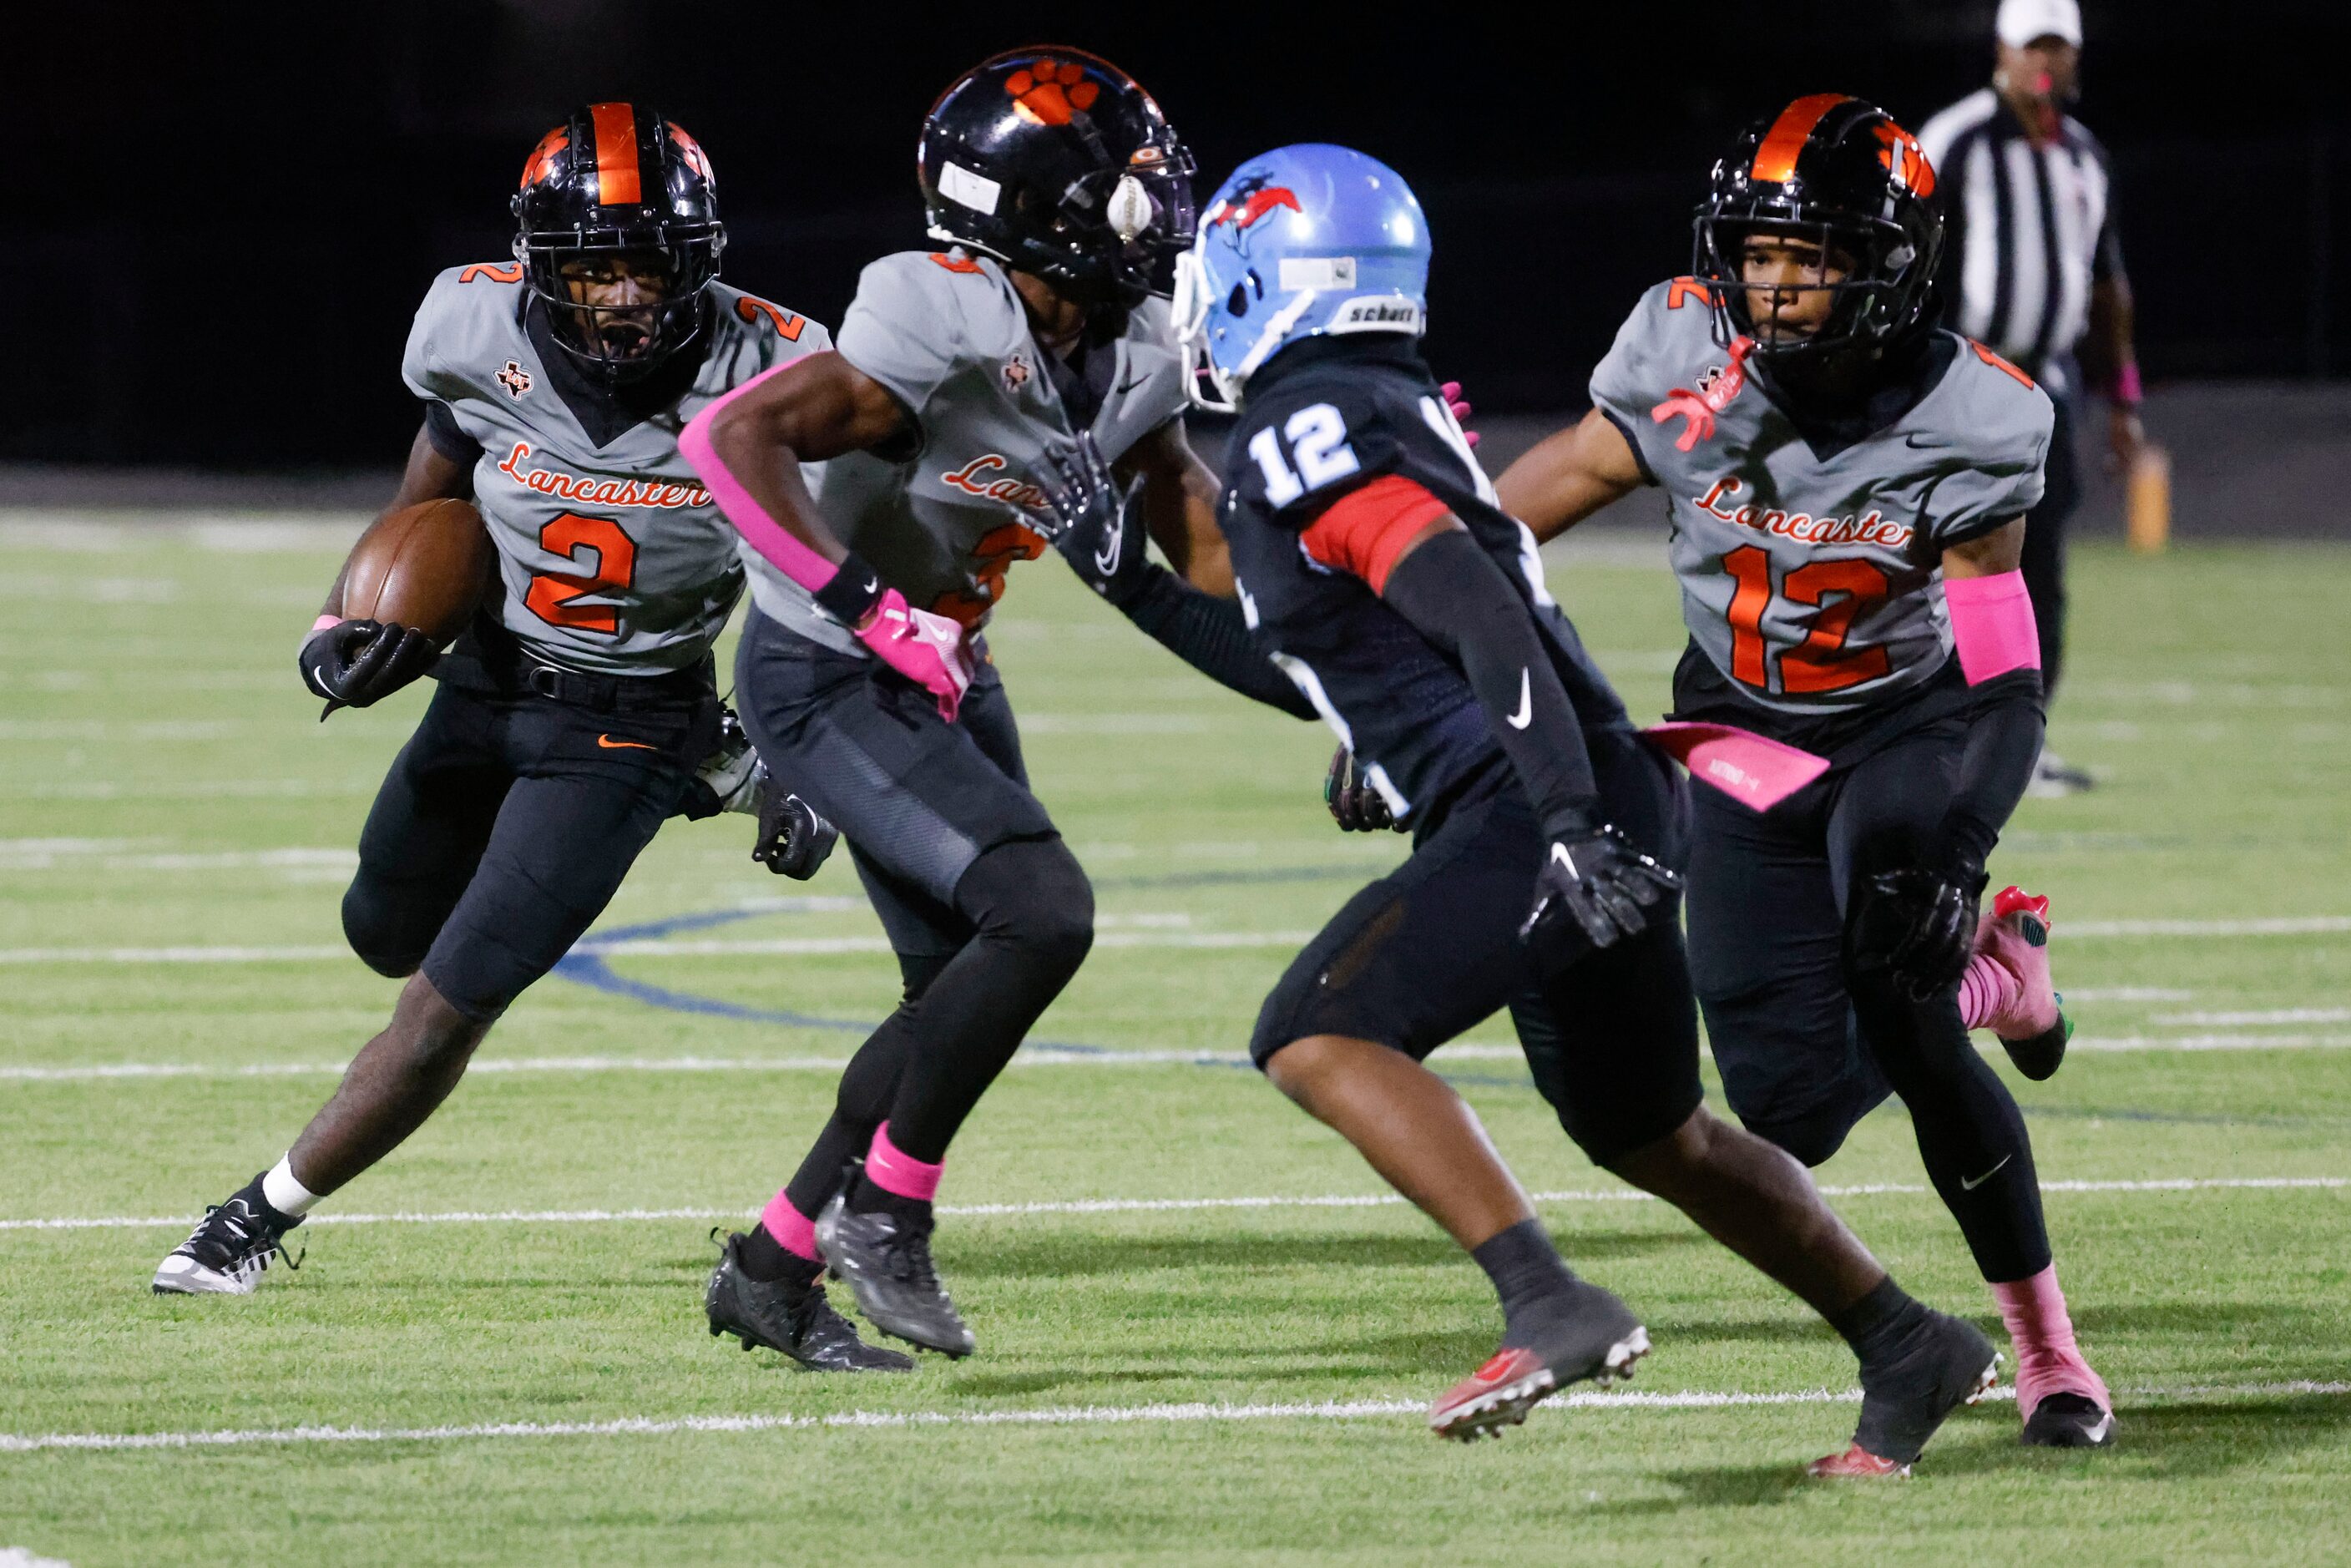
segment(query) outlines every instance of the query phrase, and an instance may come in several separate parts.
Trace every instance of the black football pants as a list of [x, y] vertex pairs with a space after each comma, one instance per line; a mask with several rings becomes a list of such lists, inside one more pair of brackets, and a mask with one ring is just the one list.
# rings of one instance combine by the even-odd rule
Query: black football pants
[[954, 725], [940, 719], [932, 696], [866, 656], [838, 652], [791, 632], [754, 610], [737, 652], [737, 698], [743, 721], [771, 770], [840, 827], [899, 958], [905, 988], [901, 1005], [862, 1045], [843, 1074], [833, 1115], [789, 1186], [791, 1202], [812, 1218], [840, 1186], [843, 1171], [887, 1119], [893, 1144], [915, 1159], [935, 1162], [1040, 1014], [1076, 973], [1092, 942], [1092, 895], [1086, 877], [1028, 786], [1015, 720], [995, 666], [983, 661]]
[[1862, 1116], [1893, 1091], [1905, 1101], [1929, 1177], [1958, 1221], [1985, 1279], [2022, 1280], [2048, 1265], [2050, 1254], [2030, 1139], [2016, 1102], [1961, 1026], [1955, 991], [1916, 1004], [1885, 985], [1849, 978], [1844, 963], [1844, 925], [1855, 887], [1876, 872], [1911, 863], [1938, 830], [1957, 780], [1967, 726], [1957, 717], [1924, 725], [1759, 815], [1708, 787], [1697, 787], [1687, 902], [1691, 971], [1729, 1103], [1749, 1128], [1813, 1166], [1826, 1161]]

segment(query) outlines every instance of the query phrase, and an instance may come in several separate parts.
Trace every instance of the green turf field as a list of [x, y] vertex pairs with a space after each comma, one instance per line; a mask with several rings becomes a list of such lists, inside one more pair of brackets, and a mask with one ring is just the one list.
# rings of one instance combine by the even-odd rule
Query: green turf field
[[[798, 1157], [856, 1033], [692, 1008], [872, 1020], [890, 1004], [895, 973], [842, 858], [808, 888], [755, 868], [742, 820], [669, 828], [605, 920], [638, 934], [522, 999], [440, 1118], [300, 1232], [308, 1262], [248, 1299], [154, 1299], [146, 1280], [193, 1216], [279, 1155], [394, 995], [340, 948], [336, 907], [373, 784], [423, 704], [422, 692], [319, 726], [290, 664], [340, 547], [299, 528], [64, 529], [0, 525], [0, 1544], [71, 1562], [601, 1563], [1003, 1559], [1688, 1562], [2339, 1562], [2351, 1516], [2351, 683], [2342, 668], [2351, 549], [2189, 549], [2155, 561], [2081, 549], [2074, 670], [2054, 738], [2107, 779], [2089, 798], [2025, 804], [1993, 869], [2054, 894], [2059, 974], [2083, 1023], [2077, 1056], [2052, 1084], [2025, 1085], [2062, 1266], [2087, 1348], [2121, 1395], [2122, 1448], [2101, 1457], [2021, 1451], [2012, 1404], [1955, 1419], [1907, 1485], [1835, 1488], [1798, 1478], [1851, 1431], [1850, 1359], [1832, 1335], [1675, 1217], [1581, 1163], [1491, 1023], [1439, 1063], [1484, 1116], [1574, 1262], [1640, 1308], [1658, 1346], [1626, 1397], [1547, 1408], [1500, 1445], [1439, 1446], [1416, 1409], [1487, 1354], [1498, 1324], [1481, 1276], [1406, 1208], [1298, 1201], [1380, 1194], [1353, 1155], [1236, 1061], [1259, 999], [1304, 935], [1399, 848], [1332, 831], [1317, 798], [1328, 737], [1208, 687], [1086, 595], [1050, 560], [1022, 569], [993, 642], [1022, 715], [1035, 780], [1099, 885], [1102, 940], [1039, 1038], [1064, 1046], [1013, 1068], [957, 1144], [944, 1204], [940, 1255], [982, 1354], [898, 1380], [818, 1380], [706, 1338], [699, 1310], [712, 1223], [755, 1209]], [[1823, 1172], [1847, 1215], [1914, 1291], [1997, 1323], [1892, 1107]], [[1678, 636], [1669, 578], [1640, 549], [1613, 543], [1557, 558], [1552, 580], [1640, 714], [1658, 712]]]

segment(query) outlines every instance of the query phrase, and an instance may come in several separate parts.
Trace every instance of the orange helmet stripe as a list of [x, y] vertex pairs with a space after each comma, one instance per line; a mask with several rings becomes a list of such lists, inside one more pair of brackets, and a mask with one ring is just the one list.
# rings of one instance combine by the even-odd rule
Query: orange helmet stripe
[[600, 204], [638, 204], [643, 199], [632, 106], [626, 103], [594, 104], [590, 109], [598, 174]]
[[1772, 124], [1754, 156], [1750, 172], [1753, 181], [1784, 183], [1793, 175], [1796, 161], [1815, 126], [1833, 107], [1850, 100], [1847, 94], [1818, 94], [1798, 99], [1790, 104]]

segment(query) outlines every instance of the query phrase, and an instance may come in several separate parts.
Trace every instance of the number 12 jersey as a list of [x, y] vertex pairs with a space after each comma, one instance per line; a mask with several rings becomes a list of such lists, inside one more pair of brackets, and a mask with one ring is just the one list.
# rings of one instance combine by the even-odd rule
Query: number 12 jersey
[[1941, 551], [2001, 526], [2038, 504], [2054, 413], [2048, 399], [2025, 374], [1973, 342], [1938, 332], [1921, 395], [1898, 417], [1853, 439], [1816, 448], [1758, 382], [1743, 346], [1719, 343], [1707, 286], [1687, 277], [1658, 285], [1644, 295], [1591, 380], [1591, 398], [1629, 440], [1646, 476], [1667, 492], [1672, 526], [1670, 553], [1693, 645], [1743, 698], [1789, 716], [1823, 716], [1876, 706], [1932, 680], [1953, 648], [1938, 572]]

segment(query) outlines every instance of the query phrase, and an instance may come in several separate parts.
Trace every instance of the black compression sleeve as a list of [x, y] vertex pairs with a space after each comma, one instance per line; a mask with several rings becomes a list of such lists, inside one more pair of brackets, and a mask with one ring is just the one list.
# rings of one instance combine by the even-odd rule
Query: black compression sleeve
[[1308, 721], [1319, 716], [1301, 691], [1254, 646], [1238, 602], [1218, 598], [1193, 587], [1154, 562], [1145, 568], [1144, 584], [1117, 605], [1138, 627], [1204, 674], [1242, 695]]
[[1971, 720], [1955, 794], [1945, 816], [1944, 835], [1948, 851], [1971, 867], [1980, 867], [2034, 775], [2045, 727], [2039, 672], [2022, 668], [1999, 676], [1980, 687], [1979, 701], [1970, 711]]
[[1423, 634], [1458, 657], [1510, 762], [1538, 808], [1545, 831], [1555, 833], [1587, 830], [1596, 823], [1597, 787], [1580, 721], [1551, 662], [1528, 605], [1489, 555], [1462, 529], [1437, 533], [1408, 551], [1390, 572], [1381, 596]]

